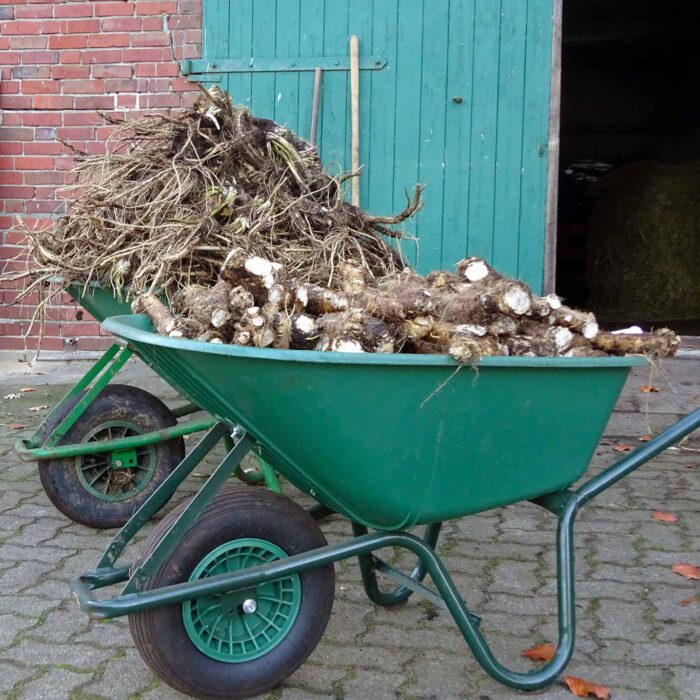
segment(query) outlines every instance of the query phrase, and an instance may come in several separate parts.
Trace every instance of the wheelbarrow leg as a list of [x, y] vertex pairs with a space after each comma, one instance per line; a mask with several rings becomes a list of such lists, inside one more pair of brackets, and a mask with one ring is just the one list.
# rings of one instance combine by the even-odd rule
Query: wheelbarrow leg
[[119, 531], [108, 546], [98, 564], [98, 569], [108, 569], [112, 568], [126, 546], [141, 529], [168, 501], [184, 480], [209, 453], [223, 437], [229, 434], [230, 430], [225, 424], [219, 422], [215, 424], [185, 458], [158, 487], [147, 501], [142, 505]]
[[[365, 592], [372, 602], [383, 607], [392, 607], [400, 605], [407, 601], [414, 591], [406, 585], [400, 585], [390, 592], [380, 590], [376, 575], [376, 570], [381, 567], [388, 572], [394, 570], [369, 553], [359, 555], [358, 559]], [[435, 549], [443, 523], [434, 523], [426, 526], [423, 540], [431, 549]], [[423, 561], [419, 559], [414, 569], [408, 578], [412, 581], [419, 583], [423, 581], [427, 574], [427, 570]], [[366, 535], [368, 531], [366, 527], [356, 523], [352, 523], [353, 533], [356, 537]]]

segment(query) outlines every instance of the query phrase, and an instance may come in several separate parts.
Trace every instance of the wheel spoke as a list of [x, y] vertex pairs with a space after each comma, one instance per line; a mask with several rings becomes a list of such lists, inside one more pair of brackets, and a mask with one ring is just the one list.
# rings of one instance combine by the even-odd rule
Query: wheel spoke
[[105, 473], [109, 472], [110, 467], [108, 466], [99, 472], [95, 478], [88, 482], [90, 486], [93, 486]]
[[247, 632], [251, 641], [255, 647], [256, 651], [260, 648], [258, 643], [247, 621], [245, 616], [243, 616], [242, 619]]

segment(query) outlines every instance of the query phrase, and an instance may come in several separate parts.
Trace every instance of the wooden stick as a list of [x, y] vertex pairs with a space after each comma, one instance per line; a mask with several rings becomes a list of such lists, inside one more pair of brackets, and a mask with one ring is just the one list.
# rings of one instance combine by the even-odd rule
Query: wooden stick
[[313, 104], [312, 107], [312, 117], [310, 135], [310, 141], [312, 145], [317, 146], [318, 118], [319, 118], [320, 100], [322, 77], [323, 72], [321, 68], [316, 68], [314, 72]]
[[359, 180], [360, 160], [360, 135], [359, 92], [359, 38], [354, 34], [350, 39], [350, 66], [351, 88], [351, 111], [352, 133], [352, 169], [354, 176], [352, 180], [352, 205], [359, 207], [360, 203], [360, 184]]

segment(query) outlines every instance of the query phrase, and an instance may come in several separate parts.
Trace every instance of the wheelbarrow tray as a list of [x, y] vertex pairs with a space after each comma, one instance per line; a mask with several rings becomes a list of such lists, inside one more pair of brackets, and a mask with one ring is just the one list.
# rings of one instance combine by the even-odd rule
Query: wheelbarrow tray
[[67, 286], [66, 291], [71, 297], [75, 301], [88, 311], [99, 323], [109, 317], [121, 315], [130, 313], [130, 304], [125, 300], [121, 300], [111, 291], [102, 287], [96, 283], [85, 285], [75, 283]]
[[242, 426], [259, 443], [263, 458], [298, 487], [354, 521], [376, 529], [394, 530], [453, 518], [564, 490], [583, 474], [604, 429], [631, 367], [645, 363], [643, 358], [485, 358], [473, 366], [458, 367], [450, 356], [357, 354], [261, 349], [167, 338], [156, 334], [146, 316], [108, 318], [103, 327], [130, 343], [137, 353], [185, 396], [222, 421]]

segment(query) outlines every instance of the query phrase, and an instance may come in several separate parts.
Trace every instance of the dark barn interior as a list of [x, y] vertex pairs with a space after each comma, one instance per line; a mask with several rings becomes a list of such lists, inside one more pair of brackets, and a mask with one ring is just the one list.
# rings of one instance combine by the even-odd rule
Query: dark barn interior
[[609, 325], [636, 323], [654, 325], [668, 324], [681, 333], [700, 334], [700, 117], [698, 4], [692, 0], [563, 0], [563, 26], [560, 178], [558, 223], [557, 290], [572, 304], [591, 308]]

